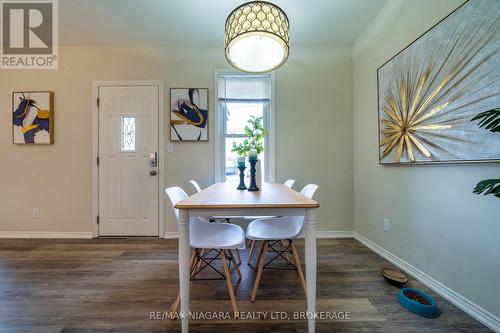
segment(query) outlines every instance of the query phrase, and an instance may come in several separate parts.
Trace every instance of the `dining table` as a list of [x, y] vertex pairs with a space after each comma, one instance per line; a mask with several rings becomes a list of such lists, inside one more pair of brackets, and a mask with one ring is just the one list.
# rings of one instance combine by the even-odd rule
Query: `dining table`
[[315, 332], [316, 286], [317, 263], [316, 234], [317, 211], [320, 206], [318, 202], [308, 198], [282, 184], [270, 183], [263, 183], [259, 191], [237, 190], [237, 183], [216, 183], [176, 204], [175, 208], [179, 209], [179, 275], [181, 310], [180, 316], [183, 333], [189, 333], [189, 296], [190, 274], [189, 270], [190, 262], [190, 217], [225, 216], [258, 217], [265, 216], [305, 216], [305, 262], [307, 293], [307, 316], [309, 333]]

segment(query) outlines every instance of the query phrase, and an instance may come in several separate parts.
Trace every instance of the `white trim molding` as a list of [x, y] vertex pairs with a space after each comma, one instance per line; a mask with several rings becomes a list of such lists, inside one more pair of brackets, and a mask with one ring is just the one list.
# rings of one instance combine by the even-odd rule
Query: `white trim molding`
[[93, 239], [93, 232], [57, 232], [35, 231], [0, 231], [0, 238], [3, 239], [50, 239]]
[[500, 332], [500, 318], [491, 313], [473, 302], [462, 295], [446, 286], [425, 273], [385, 249], [377, 244], [371, 241], [357, 232], [353, 232], [354, 238], [367, 247], [413, 277], [424, 285], [438, 294], [495, 332]]
[[346, 238], [353, 238], [353, 231], [317, 231], [317, 238], [320, 239], [327, 239]]
[[[317, 231], [317, 239], [326, 239], [345, 238], [353, 238], [353, 231]], [[178, 239], [180, 233], [176, 232], [164, 232], [164, 239]], [[304, 235], [302, 235], [298, 238], [304, 238]]]
[[[353, 238], [353, 231], [316, 231], [316, 238], [319, 239], [328, 239], [347, 238]], [[305, 237], [303, 232], [299, 237], [301, 239]]]
[[164, 232], [164, 237], [162, 238], [167, 239], [178, 239], [179, 237], [179, 232]]

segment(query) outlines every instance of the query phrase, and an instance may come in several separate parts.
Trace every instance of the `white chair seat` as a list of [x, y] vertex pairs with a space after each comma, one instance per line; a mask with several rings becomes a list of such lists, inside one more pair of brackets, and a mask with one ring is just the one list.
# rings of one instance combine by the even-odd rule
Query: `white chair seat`
[[203, 248], [208, 249], [212, 248], [217, 249], [245, 249], [245, 234], [242, 228], [236, 225], [221, 223], [209, 223], [202, 221], [197, 218], [191, 218], [190, 223], [190, 245], [194, 248]]
[[267, 218], [255, 220], [248, 225], [246, 232], [246, 237], [251, 240], [271, 240], [292, 239], [298, 237], [302, 231], [303, 227], [303, 217], [279, 217], [277, 218]]

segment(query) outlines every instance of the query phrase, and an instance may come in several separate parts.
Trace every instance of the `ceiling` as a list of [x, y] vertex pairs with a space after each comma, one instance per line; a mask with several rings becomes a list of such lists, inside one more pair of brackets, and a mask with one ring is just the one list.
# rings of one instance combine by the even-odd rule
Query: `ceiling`
[[[247, 1], [245, 0], [59, 0], [60, 32], [59, 36], [60, 44], [68, 46], [89, 45], [168, 45], [185, 46], [200, 45], [207, 46], [211, 45], [216, 46], [223, 44], [224, 24], [228, 14], [237, 6]], [[290, 22], [292, 43], [296, 45], [329, 45], [352, 44], [388, 0], [276, 0], [272, 2], [282, 8], [288, 15]]]

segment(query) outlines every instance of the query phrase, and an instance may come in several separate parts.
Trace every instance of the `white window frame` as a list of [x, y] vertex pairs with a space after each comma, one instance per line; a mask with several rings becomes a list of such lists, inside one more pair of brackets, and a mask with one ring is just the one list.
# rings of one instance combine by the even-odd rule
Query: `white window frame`
[[[229, 75], [245, 75], [245, 73], [231, 69], [215, 70], [214, 106], [215, 114], [214, 118], [215, 122], [215, 183], [225, 182], [225, 136], [222, 134], [225, 133], [226, 117], [227, 112], [222, 112], [219, 108], [219, 96], [218, 85], [220, 76]], [[275, 183], [275, 95], [275, 76], [272, 72], [270, 75], [270, 86], [271, 92], [270, 96], [269, 109], [267, 114], [267, 118], [264, 124], [267, 131], [267, 135], [265, 139], [265, 173], [265, 177], [264, 182]]]

